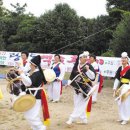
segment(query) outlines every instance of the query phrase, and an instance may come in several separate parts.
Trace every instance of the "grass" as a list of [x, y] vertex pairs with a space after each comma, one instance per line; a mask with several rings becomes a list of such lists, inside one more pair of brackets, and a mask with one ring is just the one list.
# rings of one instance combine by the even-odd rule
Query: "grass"
[[70, 76], [70, 73], [68, 72], [66, 72], [64, 78], [66, 80], [68, 80]]
[[6, 67], [0, 66], [0, 74], [6, 74], [10, 68], [11, 67]]

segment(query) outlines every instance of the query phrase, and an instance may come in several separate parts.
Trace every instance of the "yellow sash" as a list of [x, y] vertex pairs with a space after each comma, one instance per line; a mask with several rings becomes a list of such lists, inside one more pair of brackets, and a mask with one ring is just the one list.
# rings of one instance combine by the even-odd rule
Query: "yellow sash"
[[129, 83], [130, 81], [130, 80], [125, 78], [121, 78], [121, 83]]
[[3, 99], [3, 94], [0, 88], [0, 99]]

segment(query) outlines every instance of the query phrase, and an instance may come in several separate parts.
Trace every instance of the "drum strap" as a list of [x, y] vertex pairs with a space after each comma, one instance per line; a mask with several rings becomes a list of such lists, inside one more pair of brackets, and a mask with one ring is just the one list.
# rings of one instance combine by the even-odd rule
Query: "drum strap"
[[[29, 90], [30, 94], [31, 94], [35, 96], [36, 96], [36, 95], [38, 91], [39, 90], [43, 89], [41, 86], [43, 85], [38, 86], [40, 87], [35, 88], [27, 88], [26, 91]], [[34, 90], [35, 91], [34, 94], [32, 94], [31, 90], [32, 92]]]

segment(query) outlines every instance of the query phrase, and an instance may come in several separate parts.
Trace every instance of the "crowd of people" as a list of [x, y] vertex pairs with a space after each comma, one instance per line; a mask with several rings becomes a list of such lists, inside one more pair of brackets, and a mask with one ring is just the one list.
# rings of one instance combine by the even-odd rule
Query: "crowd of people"
[[[34, 56], [29, 62], [28, 58], [29, 54], [26, 52], [21, 52], [21, 60], [18, 62], [16, 62], [16, 66], [14, 68], [17, 72], [19, 77], [22, 82], [22, 90], [27, 94], [33, 95], [35, 98], [35, 102], [33, 106], [29, 109], [24, 112], [24, 116], [30, 125], [33, 130], [46, 130], [46, 125], [48, 121], [49, 124], [49, 119], [50, 117], [49, 113], [47, 100], [45, 92], [45, 85], [48, 89], [47, 93], [49, 98], [49, 103], [59, 103], [62, 92], [62, 80], [64, 79], [65, 71], [65, 66], [62, 62], [59, 54], [54, 55], [54, 59], [49, 68], [54, 72], [55, 76], [54, 80], [47, 80], [46, 75], [43, 71], [41, 67], [41, 59], [40, 55]], [[85, 124], [89, 123], [88, 122], [88, 118], [91, 111], [92, 104], [97, 103], [98, 92], [102, 92], [101, 91], [103, 84], [103, 78], [99, 66], [96, 61], [96, 56], [90, 53], [86, 51], [78, 55], [68, 81], [65, 87], [67, 88], [71, 87], [74, 91], [74, 108], [66, 124], [70, 126], [73, 122]], [[121, 55], [121, 61], [122, 65], [118, 69], [116, 73], [113, 88], [114, 93], [113, 95], [118, 105], [119, 111], [119, 117], [118, 121], [123, 125], [127, 124], [130, 117], [130, 109], [129, 111], [130, 105], [130, 73], [129, 58], [127, 53], [123, 52]], [[39, 114], [42, 107], [43, 112], [43, 116], [44, 124]], [[0, 90], [0, 99], [3, 95]], [[14, 95], [14, 90], [9, 94]], [[51, 79], [52, 75], [49, 75]], [[81, 121], [77, 122], [77, 119]]]

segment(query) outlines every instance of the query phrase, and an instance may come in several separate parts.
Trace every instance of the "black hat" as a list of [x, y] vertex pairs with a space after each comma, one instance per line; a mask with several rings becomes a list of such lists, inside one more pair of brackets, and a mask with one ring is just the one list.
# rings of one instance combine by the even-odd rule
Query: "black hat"
[[41, 61], [41, 57], [42, 56], [39, 55], [35, 56], [35, 57], [31, 59], [31, 63], [35, 65], [36, 66], [40, 66]]

